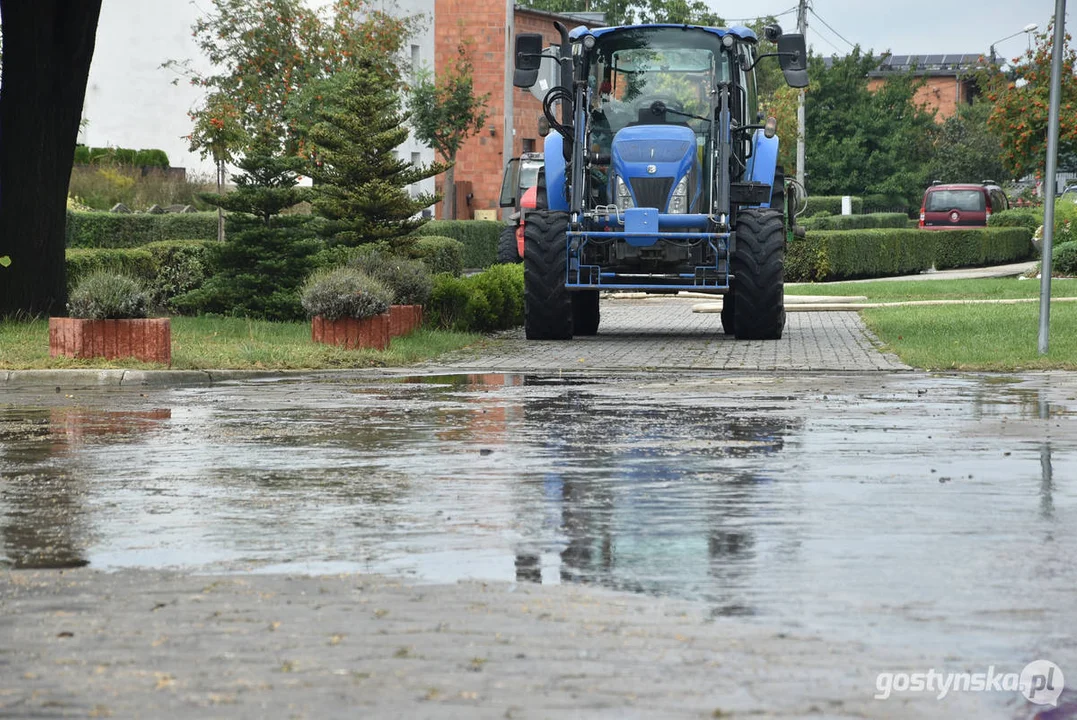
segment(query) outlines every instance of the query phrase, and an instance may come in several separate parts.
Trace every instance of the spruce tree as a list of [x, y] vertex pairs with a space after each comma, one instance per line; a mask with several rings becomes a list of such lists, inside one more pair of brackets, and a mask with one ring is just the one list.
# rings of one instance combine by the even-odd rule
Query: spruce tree
[[314, 181], [314, 211], [329, 221], [321, 229], [329, 245], [356, 246], [371, 243], [384, 243], [394, 250], [402, 250], [408, 236], [426, 221], [417, 214], [439, 200], [437, 196], [425, 193], [410, 197], [408, 186], [443, 172], [443, 165], [414, 166], [407, 160], [395, 156], [393, 151], [407, 139], [409, 133], [394, 79], [370, 62], [356, 69], [347, 71], [323, 86], [325, 94], [309, 136], [315, 147], [314, 159], [308, 171]]
[[312, 228], [309, 215], [280, 215], [283, 210], [309, 198], [309, 189], [297, 187], [300, 158], [282, 157], [276, 140], [262, 137], [238, 165], [243, 173], [234, 177], [235, 191], [221, 195], [205, 194], [202, 199], [229, 212], [226, 218], [226, 241], [210, 246], [210, 260], [214, 273], [202, 287], [175, 299], [174, 304], [182, 310], [254, 317], [275, 320], [293, 320], [305, 317], [297, 290], [314, 266], [314, 255], [321, 247]]

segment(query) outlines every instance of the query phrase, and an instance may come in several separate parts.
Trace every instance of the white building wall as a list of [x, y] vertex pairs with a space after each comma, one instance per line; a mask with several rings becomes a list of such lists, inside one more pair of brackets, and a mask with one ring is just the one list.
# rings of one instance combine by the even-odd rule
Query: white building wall
[[194, 4], [185, 0], [103, 0], [97, 32], [95, 52], [91, 65], [83, 111], [85, 124], [78, 141], [91, 146], [106, 146], [164, 150], [173, 166], [213, 176], [213, 159], [202, 160], [188, 149], [188, 141], [183, 137], [191, 132], [192, 124], [187, 113], [198, 105], [204, 92], [181, 78], [175, 86], [176, 72], [160, 66], [167, 61], [189, 59], [203, 68], [209, 65], [202, 59], [191, 35], [191, 27], [201, 13]]
[[[98, 25], [95, 51], [90, 71], [82, 117], [87, 121], [78, 140], [85, 145], [163, 149], [173, 166], [213, 177], [213, 161], [188, 150], [187, 136], [193, 127], [188, 112], [199, 107], [205, 92], [161, 65], [171, 60], [190, 60], [194, 67], [204, 71], [210, 68], [192, 38], [192, 25], [211, 4], [186, 0], [104, 0]], [[432, 70], [434, 59], [434, 0], [377, 0], [374, 7], [400, 15], [423, 15], [420, 29], [404, 46], [406, 66], [412, 61], [412, 45], [417, 46], [417, 65]], [[409, 160], [416, 156], [423, 165], [435, 161], [434, 153], [410, 135], [408, 141], [398, 149], [399, 157]], [[434, 178], [421, 182], [416, 191], [434, 193]], [[314, 0], [311, 6], [325, 5], [329, 0]]]

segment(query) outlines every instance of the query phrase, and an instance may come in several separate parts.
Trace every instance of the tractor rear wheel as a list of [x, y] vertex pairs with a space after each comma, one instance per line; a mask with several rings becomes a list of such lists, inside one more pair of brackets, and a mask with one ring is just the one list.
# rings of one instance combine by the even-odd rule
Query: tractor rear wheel
[[573, 335], [573, 320], [572, 297], [566, 286], [568, 213], [560, 211], [539, 210], [527, 213], [525, 221], [524, 266], [525, 336], [531, 340], [548, 340], [571, 339]]
[[517, 224], [514, 223], [504, 226], [499, 236], [497, 251], [497, 260], [499, 264], [508, 264], [520, 262], [517, 248], [516, 235]]
[[597, 335], [600, 322], [600, 303], [598, 290], [585, 290], [572, 293], [573, 330], [575, 335], [584, 336], [592, 336]]
[[782, 215], [779, 211], [750, 208], [742, 210], [737, 217], [735, 228], [735, 249], [731, 261], [736, 289], [736, 300], [734, 306], [734, 334], [737, 339], [781, 339], [786, 317], [784, 305], [784, 261], [786, 241]]

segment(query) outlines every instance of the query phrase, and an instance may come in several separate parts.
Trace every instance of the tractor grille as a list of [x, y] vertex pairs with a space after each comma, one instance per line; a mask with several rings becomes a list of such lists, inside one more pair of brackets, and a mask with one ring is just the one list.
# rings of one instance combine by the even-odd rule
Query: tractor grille
[[673, 183], [673, 178], [635, 177], [630, 180], [638, 207], [656, 208], [661, 212], [665, 212], [667, 202]]

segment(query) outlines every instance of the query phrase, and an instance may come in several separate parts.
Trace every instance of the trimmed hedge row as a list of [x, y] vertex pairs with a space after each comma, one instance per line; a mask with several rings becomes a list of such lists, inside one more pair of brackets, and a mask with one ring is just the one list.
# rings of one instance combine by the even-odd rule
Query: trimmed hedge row
[[982, 228], [962, 230], [929, 231], [893, 228], [846, 231], [809, 231], [806, 238], [789, 243], [785, 260], [785, 279], [789, 282], [813, 282], [912, 274], [934, 267], [940, 269], [1014, 262], [1029, 258], [1033, 251], [1030, 234], [1023, 228]]
[[429, 303], [424, 309], [425, 322], [432, 327], [463, 332], [488, 332], [515, 327], [523, 323], [524, 301], [524, 288], [523, 267], [519, 264], [496, 264], [481, 273], [466, 277], [456, 277], [446, 274], [435, 276], [433, 292]]
[[168, 156], [162, 149], [144, 149], [138, 150], [126, 148], [100, 147], [89, 147], [82, 145], [77, 145], [74, 154], [74, 164], [110, 164], [127, 165], [139, 167], [151, 167], [166, 168], [170, 167]]
[[849, 230], [883, 228], [906, 228], [908, 224], [908, 217], [902, 213], [871, 213], [860, 215], [822, 215], [808, 218], [800, 223], [807, 230]]
[[[807, 204], [805, 212], [807, 218], [821, 213], [833, 215], [840, 215], [842, 212], [842, 196], [813, 196], [809, 195], [807, 199]], [[857, 215], [864, 213], [864, 203], [863, 198], [856, 196], [852, 196], [852, 214]]]
[[414, 233], [417, 235], [450, 237], [457, 240], [463, 244], [463, 266], [467, 268], [485, 268], [497, 263], [497, 241], [505, 223], [498, 221], [474, 220], [433, 220], [426, 223]]
[[989, 227], [1025, 227], [1030, 233], [1034, 233], [1043, 223], [1044, 213], [1042, 208], [1016, 208], [992, 214], [988, 222]]
[[66, 247], [71, 248], [127, 248], [141, 246], [152, 242], [178, 240], [217, 240], [217, 212], [149, 214], [67, 211]]

